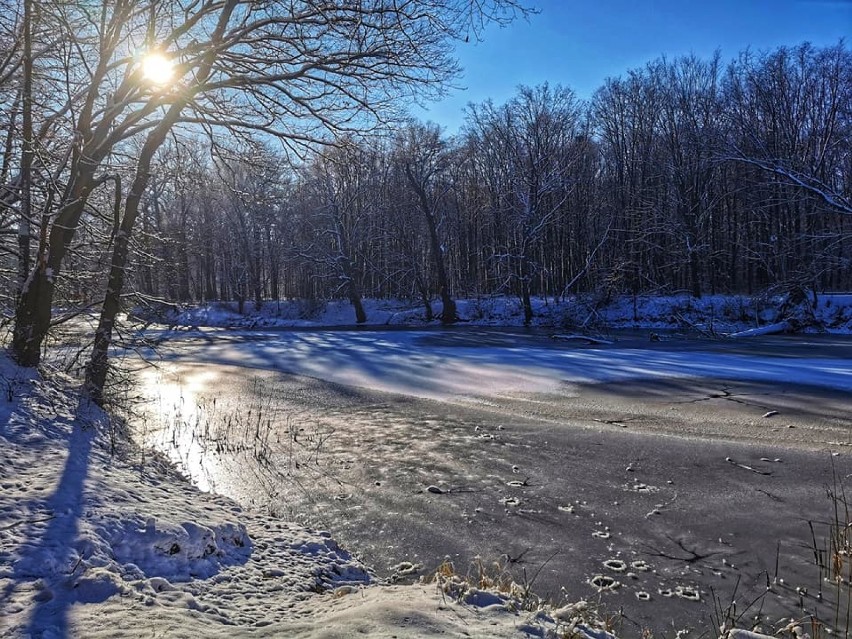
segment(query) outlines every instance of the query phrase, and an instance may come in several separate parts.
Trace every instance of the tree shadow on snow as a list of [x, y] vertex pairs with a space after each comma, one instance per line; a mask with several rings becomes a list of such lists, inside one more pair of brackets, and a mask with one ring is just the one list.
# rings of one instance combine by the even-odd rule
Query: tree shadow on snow
[[[10, 584], [4, 589], [3, 599], [8, 600], [16, 590], [30, 588], [37, 579], [44, 578], [43, 586], [33, 596], [34, 606], [24, 636], [38, 636], [48, 629], [64, 637], [68, 629], [68, 610], [76, 599], [73, 583], [81, 561], [85, 558], [85, 550], [74, 548], [78, 545], [79, 521], [83, 514], [85, 483], [89, 470], [90, 459], [95, 429], [86, 427], [82, 420], [76, 420], [68, 437], [68, 454], [62, 474], [52, 495], [39, 504], [34, 505], [33, 511], [42, 513], [27, 523], [28, 529], [24, 534], [26, 541], [21, 546]], [[46, 519], [47, 526], [40, 526]]]

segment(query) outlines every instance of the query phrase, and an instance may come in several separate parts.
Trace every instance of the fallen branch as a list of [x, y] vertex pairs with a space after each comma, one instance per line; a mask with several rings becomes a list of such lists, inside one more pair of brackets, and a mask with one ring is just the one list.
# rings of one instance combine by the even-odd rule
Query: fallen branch
[[568, 341], [581, 341], [591, 345], [613, 345], [612, 341], [577, 334], [554, 334], [550, 336], [553, 340]]
[[793, 328], [792, 324], [787, 321], [780, 322], [756, 328], [729, 334], [728, 337], [734, 339], [791, 332]]
[[729, 457], [726, 457], [725, 461], [734, 466], [762, 475], [771, 477], [772, 473], [768, 471], [764, 471], [744, 464], [739, 463]]

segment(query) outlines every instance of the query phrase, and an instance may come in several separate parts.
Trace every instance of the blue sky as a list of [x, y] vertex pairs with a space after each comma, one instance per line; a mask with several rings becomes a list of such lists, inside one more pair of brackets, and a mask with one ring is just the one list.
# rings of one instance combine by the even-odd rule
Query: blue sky
[[535, 85], [547, 81], [572, 87], [581, 98], [589, 97], [605, 78], [619, 75], [664, 54], [669, 57], [692, 53], [708, 58], [718, 48], [726, 61], [747, 47], [759, 50], [809, 41], [817, 45], [835, 44], [842, 38], [852, 45], [852, 0], [527, 0], [528, 4], [540, 8], [540, 13], [504, 28], [490, 27], [484, 32], [484, 42], [459, 44], [456, 54], [466, 71], [458, 83], [467, 89], [453, 91], [451, 96], [423, 111], [417, 110], [417, 117], [435, 121], [453, 134], [462, 122], [464, 107], [470, 102], [480, 102], [490, 97], [499, 104], [510, 98], [519, 84]]

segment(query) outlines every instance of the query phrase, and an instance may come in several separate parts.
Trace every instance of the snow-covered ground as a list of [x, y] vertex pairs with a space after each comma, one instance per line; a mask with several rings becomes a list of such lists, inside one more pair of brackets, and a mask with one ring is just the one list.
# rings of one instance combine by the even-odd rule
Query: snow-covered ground
[[[713, 295], [695, 299], [687, 295], [664, 296], [626, 296], [604, 299], [593, 296], [576, 296], [560, 300], [533, 298], [533, 326], [586, 331], [633, 328], [661, 330], [696, 330], [722, 335], [773, 324], [787, 318], [790, 312], [785, 306], [783, 297], [760, 297]], [[219, 302], [194, 307], [161, 309], [158, 314], [140, 310], [141, 316], [182, 326], [233, 327], [306, 327], [355, 325], [355, 317], [351, 306], [345, 299], [310, 303], [303, 300], [264, 302], [258, 311], [252, 302], [246, 303], [242, 314], [237, 312], [237, 303]], [[462, 299], [457, 301], [459, 319], [466, 325], [495, 326], [523, 326], [523, 312], [518, 299], [509, 297], [484, 297], [477, 299]], [[815, 325], [808, 330], [817, 329], [832, 333], [852, 333], [852, 294], [818, 294], [815, 305], [805, 310]], [[423, 308], [410, 302], [367, 299], [364, 303], [368, 325], [422, 325], [426, 322]], [[435, 312], [440, 313], [440, 304], [435, 304]]]
[[[46, 382], [34, 372], [17, 368], [2, 354], [0, 368], [0, 635], [12, 637], [216, 636], [381, 637], [471, 636], [476, 637], [568, 636], [601, 639], [611, 637], [584, 606], [526, 610], [520, 593], [480, 589], [453, 576], [407, 586], [383, 583], [325, 534], [244, 509], [222, 497], [198, 491], [161, 459], [128, 446], [116, 421], [77, 397], [69, 381], [57, 376]], [[494, 392], [549, 390], [554, 380], [622, 380], [662, 375], [699, 376], [724, 373], [769, 381], [796, 381], [852, 390], [852, 370], [832, 358], [762, 358], [723, 353], [630, 352], [624, 349], [501, 350], [498, 357], [486, 347], [470, 348], [459, 361], [459, 345], [435, 344], [417, 354], [419, 344], [436, 336], [413, 333], [384, 342], [375, 334], [369, 343], [337, 340], [332, 332], [289, 337], [287, 343], [258, 340], [249, 351], [223, 343], [204, 349], [209, 362], [228, 364], [234, 358], [256, 357], [258, 367], [274, 366], [337, 381], [430, 397], [446, 397], [471, 391], [423, 379], [423, 366], [445, 366], [450, 353], [462, 369], [444, 379], [487, 381]], [[680, 298], [621, 299], [610, 305], [575, 300], [560, 304], [536, 300], [536, 324], [571, 332], [613, 328], [698, 329], [719, 334], [740, 331], [779, 321], [775, 308], [736, 298], [705, 298], [699, 301]], [[308, 308], [303, 304], [268, 304], [258, 313], [239, 315], [228, 304], [189, 309], [166, 319], [174, 325], [251, 327], [352, 325], [352, 309], [341, 301]], [[459, 311], [466, 324], [515, 326], [523, 323], [516, 301], [504, 299], [460, 301]], [[821, 296], [813, 316], [831, 332], [852, 332], [852, 296]], [[399, 303], [366, 301], [370, 325], [422, 324], [422, 309]]]
[[58, 377], [46, 382], [34, 372], [17, 368], [0, 355], [0, 488], [0, 634], [5, 637], [223, 637], [248, 636], [305, 637], [426, 637], [430, 636], [521, 637], [569, 636], [596, 639], [611, 637], [582, 605], [524, 611], [520, 594], [478, 588], [450, 574], [427, 583], [403, 586], [378, 583], [369, 570], [336, 545], [330, 535], [246, 511], [227, 499], [198, 491], [158, 458], [126, 446], [115, 421], [68, 390], [69, 382]]

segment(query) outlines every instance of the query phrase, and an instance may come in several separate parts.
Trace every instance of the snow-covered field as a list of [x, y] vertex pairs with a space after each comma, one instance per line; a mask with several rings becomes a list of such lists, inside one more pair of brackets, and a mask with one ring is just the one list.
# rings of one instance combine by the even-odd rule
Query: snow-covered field
[[4, 355], [0, 360], [3, 395], [0, 406], [0, 634], [5, 637], [205, 637], [224, 636], [329, 637], [417, 637], [438, 636], [517, 637], [573, 636], [600, 639], [610, 637], [581, 605], [524, 612], [518, 593], [481, 589], [450, 575], [431, 582], [405, 586], [382, 584], [325, 533], [245, 511], [227, 499], [199, 492], [159, 459], [126, 446], [109, 417], [68, 390], [67, 380], [44, 381], [35, 373], [14, 367]]
[[[634, 328], [661, 330], [696, 330], [721, 335], [770, 325], [786, 318], [790, 310], [784, 308], [784, 298], [713, 295], [695, 299], [686, 295], [664, 296], [626, 296], [604, 299], [592, 296], [577, 296], [558, 301], [544, 298], [533, 298], [534, 317], [531, 326], [588, 331]], [[265, 302], [259, 310], [250, 302], [246, 303], [241, 315], [235, 302], [219, 302], [193, 307], [162, 309], [156, 316], [150, 312], [139, 311], [143, 316], [181, 326], [238, 327], [305, 327], [355, 325], [355, 317], [351, 305], [343, 300], [310, 303], [302, 300]], [[485, 326], [523, 326], [523, 313], [519, 300], [507, 296], [457, 300], [459, 318], [463, 324]], [[852, 294], [820, 294], [807, 312], [815, 327], [830, 333], [852, 333]], [[409, 302], [367, 299], [364, 303], [368, 325], [408, 326], [425, 324], [424, 308]], [[440, 313], [439, 303], [434, 312]]]

